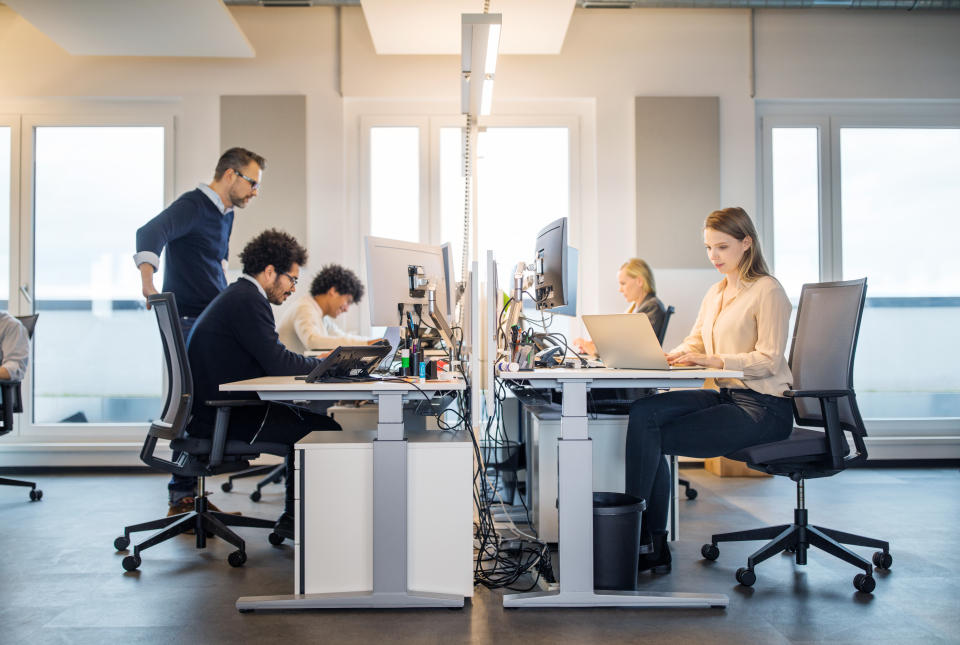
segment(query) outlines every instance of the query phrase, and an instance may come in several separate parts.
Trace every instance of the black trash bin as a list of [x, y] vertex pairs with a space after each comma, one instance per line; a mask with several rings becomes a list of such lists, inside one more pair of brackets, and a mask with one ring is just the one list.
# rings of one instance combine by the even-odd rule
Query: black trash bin
[[635, 590], [637, 585], [637, 572], [640, 542], [641, 514], [646, 505], [645, 500], [622, 493], [604, 492], [593, 492], [594, 588], [608, 590]]

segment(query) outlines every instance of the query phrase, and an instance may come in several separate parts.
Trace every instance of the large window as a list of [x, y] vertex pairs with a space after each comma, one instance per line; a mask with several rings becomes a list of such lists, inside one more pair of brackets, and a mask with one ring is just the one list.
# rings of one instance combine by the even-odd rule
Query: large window
[[[485, 258], [487, 250], [492, 250], [499, 266], [500, 289], [510, 290], [516, 262], [533, 263], [536, 233], [551, 221], [571, 214], [571, 127], [513, 123], [483, 127], [475, 138], [476, 214], [469, 233], [475, 241], [476, 258]], [[369, 182], [363, 199], [368, 205], [367, 219], [371, 235], [436, 244], [450, 243], [458, 280], [461, 273], [464, 235], [464, 130], [454, 124], [462, 119], [409, 119], [390, 126], [381, 118], [367, 124]], [[566, 330], [566, 320], [558, 319], [553, 328]]]
[[161, 351], [152, 315], [142, 307], [139, 278], [131, 260], [136, 229], [164, 207], [164, 127], [81, 127], [41, 126], [34, 129], [34, 308], [40, 315], [34, 361], [34, 420], [35, 424], [147, 422], [161, 409]]
[[916, 432], [928, 420], [960, 417], [960, 378], [950, 358], [955, 353], [953, 337], [960, 324], [960, 258], [953, 248], [960, 231], [960, 117], [932, 118], [920, 122], [910, 110], [885, 118], [857, 116], [848, 109], [831, 114], [768, 115], [763, 118], [764, 197], [774, 270], [794, 300], [804, 282], [867, 277], [868, 289], [856, 358], [854, 380], [862, 413], [868, 420], [901, 419]]

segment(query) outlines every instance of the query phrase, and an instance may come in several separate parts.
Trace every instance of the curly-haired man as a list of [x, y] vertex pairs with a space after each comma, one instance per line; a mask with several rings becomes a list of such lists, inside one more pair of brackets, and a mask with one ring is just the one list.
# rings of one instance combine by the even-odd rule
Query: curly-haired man
[[[305, 357], [288, 350], [278, 341], [271, 304], [280, 305], [295, 291], [301, 265], [306, 262], [307, 252], [293, 237], [283, 232], [271, 229], [260, 234], [247, 244], [240, 256], [243, 272], [240, 278], [221, 292], [207, 307], [196, 321], [187, 346], [193, 379], [195, 401], [193, 418], [188, 429], [190, 436], [211, 437], [217, 412], [204, 401], [226, 398], [256, 398], [255, 394], [219, 392], [219, 386], [223, 383], [266, 376], [306, 375], [319, 363], [318, 359]], [[293, 538], [293, 445], [313, 430], [339, 430], [340, 426], [328, 416], [272, 403], [265, 407], [237, 408], [231, 413], [228, 439], [249, 441], [258, 440], [288, 445], [286, 507], [276, 526], [277, 533]]]
[[359, 303], [364, 293], [364, 287], [354, 272], [340, 265], [330, 264], [322, 268], [312, 281], [309, 297], [303, 297], [288, 311], [284, 314], [278, 328], [280, 340], [292, 351], [302, 352], [309, 350], [331, 349], [341, 345], [371, 344], [377, 341], [346, 333], [333, 320], [347, 311], [351, 304]]

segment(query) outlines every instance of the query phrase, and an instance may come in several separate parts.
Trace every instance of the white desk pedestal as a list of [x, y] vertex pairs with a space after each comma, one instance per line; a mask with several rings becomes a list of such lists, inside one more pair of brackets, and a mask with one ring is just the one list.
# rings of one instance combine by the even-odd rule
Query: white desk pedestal
[[[409, 392], [401, 392], [394, 388], [371, 392], [379, 404], [379, 420], [376, 437], [372, 444], [371, 485], [372, 506], [368, 521], [372, 524], [372, 561], [368, 566], [372, 571], [372, 591], [339, 591], [332, 593], [304, 593], [304, 554], [311, 538], [309, 533], [303, 535], [307, 498], [319, 495], [337, 496], [339, 490], [308, 490], [304, 484], [306, 468], [300, 468], [297, 473], [298, 515], [295, 525], [298, 548], [296, 584], [300, 592], [289, 595], [241, 597], [235, 604], [241, 612], [253, 610], [432, 607], [463, 607], [464, 593], [435, 593], [411, 591], [408, 585], [408, 442], [404, 437], [402, 403]], [[289, 392], [257, 391], [263, 399], [290, 400], [294, 396]], [[465, 479], [472, 479], [472, 451], [469, 455]], [[330, 387], [322, 394], [347, 398], [334, 387]], [[342, 529], [331, 521], [324, 530], [337, 531]], [[467, 526], [471, 526], [469, 501], [466, 506]], [[303, 464], [303, 447], [298, 445], [299, 462]], [[296, 396], [304, 399], [304, 392], [297, 392]]]

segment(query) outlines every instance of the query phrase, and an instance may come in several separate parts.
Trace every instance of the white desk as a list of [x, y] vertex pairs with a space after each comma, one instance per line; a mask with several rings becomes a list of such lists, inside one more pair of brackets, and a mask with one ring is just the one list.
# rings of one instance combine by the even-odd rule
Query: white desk
[[[309, 383], [289, 377], [264, 377], [221, 385], [219, 390], [227, 392], [255, 392], [263, 400], [290, 402], [295, 401], [355, 399], [374, 399], [379, 403], [379, 419], [376, 438], [373, 443], [373, 589], [369, 592], [306, 594], [242, 597], [235, 604], [240, 611], [267, 609], [448, 607], [463, 607], [463, 596], [409, 591], [407, 571], [407, 443], [404, 439], [403, 401], [424, 397], [413, 385], [396, 381], [360, 383]], [[428, 394], [440, 391], [462, 391], [465, 387], [463, 380], [414, 382], [417, 387]]]
[[560, 580], [559, 589], [555, 591], [509, 594], [504, 596], [504, 607], [575, 607], [598, 606], [635, 607], [726, 607], [730, 599], [724, 594], [661, 593], [623, 591], [595, 591], [593, 576], [592, 444], [588, 436], [587, 391], [594, 388], [699, 388], [706, 378], [742, 378], [742, 372], [711, 369], [695, 370], [624, 370], [604, 368], [564, 369], [536, 369], [531, 372], [502, 372], [499, 377], [515, 381], [526, 381], [533, 387], [541, 389], [561, 389], [563, 394], [560, 433], [558, 444], [558, 499]]

